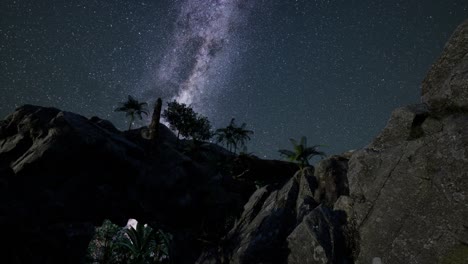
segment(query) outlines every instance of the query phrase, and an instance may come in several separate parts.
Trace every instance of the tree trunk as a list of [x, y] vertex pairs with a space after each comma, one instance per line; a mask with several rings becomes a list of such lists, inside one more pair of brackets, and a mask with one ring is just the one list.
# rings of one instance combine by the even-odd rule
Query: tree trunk
[[132, 127], [134, 120], [134, 116], [132, 115], [131, 117], [129, 126], [128, 131], [130, 131]]
[[158, 98], [155, 105], [152, 116], [152, 120], [149, 128], [150, 132], [150, 138], [152, 141], [156, 141], [159, 137], [159, 127], [161, 114], [162, 104], [162, 99], [160, 98]]

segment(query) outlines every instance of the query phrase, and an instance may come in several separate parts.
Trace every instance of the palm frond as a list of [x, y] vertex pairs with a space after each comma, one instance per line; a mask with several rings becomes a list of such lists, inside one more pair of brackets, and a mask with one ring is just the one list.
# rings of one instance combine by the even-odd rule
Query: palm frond
[[289, 150], [281, 149], [279, 150], [278, 150], [282, 156], [284, 156], [288, 158], [294, 156], [295, 156], [295, 152]]
[[307, 138], [303, 136], [300, 140], [300, 144], [294, 139], [289, 139], [293, 146], [293, 151], [285, 150], [279, 150], [280, 154], [290, 160], [295, 162], [299, 164], [300, 169], [304, 168], [304, 167], [309, 165], [309, 159], [315, 156], [327, 156], [324, 152], [318, 150], [317, 148], [323, 145], [315, 145], [311, 147], [307, 147]]
[[304, 147], [308, 146], [307, 145], [307, 138], [304, 136], [302, 136], [300, 140], [300, 145]]
[[126, 117], [130, 117], [131, 119], [129, 129], [130, 130], [134, 120], [135, 116], [135, 115], [141, 120], [143, 119], [142, 114], [149, 115], [149, 113], [144, 107], [148, 105], [146, 102], [140, 102], [132, 97], [132, 96], [128, 95], [128, 100], [125, 102], [121, 102], [119, 107], [117, 107], [114, 111], [120, 112], [124, 112], [126, 113]]
[[297, 141], [295, 139], [291, 138], [289, 140], [294, 147], [294, 149], [297, 145], [298, 147]]

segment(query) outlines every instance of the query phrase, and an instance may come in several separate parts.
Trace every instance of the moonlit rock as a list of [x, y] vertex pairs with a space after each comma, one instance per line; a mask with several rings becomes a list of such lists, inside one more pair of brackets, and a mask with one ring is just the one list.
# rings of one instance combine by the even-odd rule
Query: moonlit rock
[[375, 257], [374, 259], [373, 257], [372, 264], [383, 264], [381, 258], [377, 257]]

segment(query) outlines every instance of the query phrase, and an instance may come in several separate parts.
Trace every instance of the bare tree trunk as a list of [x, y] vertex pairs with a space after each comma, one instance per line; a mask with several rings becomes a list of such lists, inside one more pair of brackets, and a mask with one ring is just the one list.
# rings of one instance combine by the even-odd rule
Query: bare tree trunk
[[152, 120], [149, 128], [150, 132], [150, 138], [152, 141], [156, 141], [159, 137], [159, 127], [161, 114], [162, 104], [162, 99], [160, 98], [158, 98], [155, 105], [152, 117]]
[[132, 127], [134, 120], [134, 115], [131, 115], [130, 123], [129, 126], [128, 131], [130, 131]]

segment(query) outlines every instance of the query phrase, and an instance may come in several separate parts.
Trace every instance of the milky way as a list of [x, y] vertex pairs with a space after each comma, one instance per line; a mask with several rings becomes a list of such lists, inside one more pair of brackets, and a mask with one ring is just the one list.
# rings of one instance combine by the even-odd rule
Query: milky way
[[[0, 118], [12, 113], [16, 107], [25, 104], [52, 106], [89, 117], [96, 116], [112, 121], [120, 130], [128, 128], [128, 121], [122, 113], [113, 111], [129, 94], [152, 105], [159, 96], [166, 103], [172, 99], [191, 104], [196, 111], [208, 117], [214, 129], [226, 126], [232, 117], [255, 132], [248, 146], [250, 152], [263, 157], [279, 158], [278, 149], [290, 149], [288, 138], [306, 136], [311, 144], [330, 145], [325, 151], [330, 154], [363, 147], [381, 131], [393, 109], [419, 101], [420, 84], [431, 64], [436, 60], [453, 30], [468, 16], [468, 4], [466, 0], [435, 1], [419, 0], [406, 1], [350, 0], [171, 0], [31, 1], [3, 0], [0, 11]], [[135, 125], [147, 125], [149, 121], [143, 120]]]
[[165, 90], [164, 93], [170, 98], [192, 106], [196, 109], [206, 113], [209, 103], [205, 99], [210, 96], [219, 93], [224, 81], [231, 71], [236, 49], [238, 34], [236, 27], [242, 24], [251, 8], [251, 4], [244, 0], [219, 0], [215, 1], [199, 0], [187, 0], [180, 3], [179, 12], [174, 28], [173, 36], [168, 45], [167, 51], [163, 57], [155, 73], [154, 81]]

